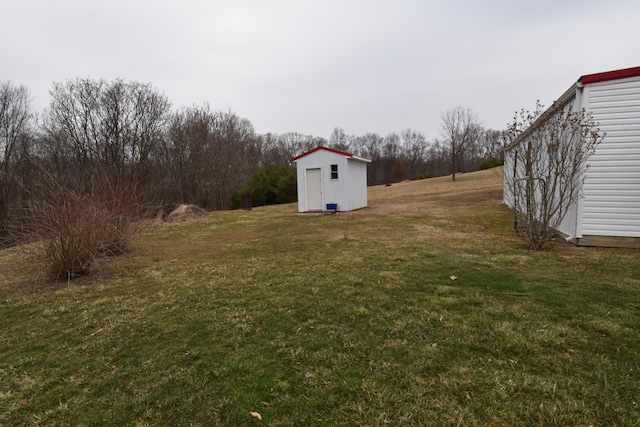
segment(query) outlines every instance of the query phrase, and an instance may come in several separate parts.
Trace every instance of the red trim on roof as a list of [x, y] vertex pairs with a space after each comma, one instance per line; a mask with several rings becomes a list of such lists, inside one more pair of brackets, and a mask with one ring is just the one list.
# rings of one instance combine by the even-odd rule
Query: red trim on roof
[[354, 157], [354, 154], [344, 151], [329, 147], [323, 146], [319, 146], [315, 148], [301, 154], [292, 158], [291, 161], [293, 162], [301, 158], [319, 150], [324, 150], [332, 152], [349, 157]]
[[640, 67], [632, 67], [634, 68], [629, 68], [599, 73], [586, 75], [582, 75], [578, 81], [584, 84], [591, 84], [601, 82], [621, 79], [625, 78], [634, 77], [640, 76]]

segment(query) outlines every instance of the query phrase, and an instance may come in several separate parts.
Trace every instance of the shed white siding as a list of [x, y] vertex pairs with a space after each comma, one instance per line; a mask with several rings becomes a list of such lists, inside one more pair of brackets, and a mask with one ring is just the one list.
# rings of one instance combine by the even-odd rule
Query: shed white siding
[[[337, 204], [337, 211], [347, 211], [367, 207], [367, 164], [369, 160], [338, 150], [330, 149], [326, 147], [319, 147], [292, 159], [296, 163], [297, 173], [298, 203], [298, 212], [307, 212], [317, 210], [317, 205], [310, 205], [310, 200], [314, 201], [321, 198], [321, 210], [326, 210], [326, 204]], [[308, 182], [308, 170], [320, 170], [320, 194], [309, 194], [309, 191], [317, 191], [315, 187]], [[332, 174], [332, 165], [337, 165], [337, 179]]]
[[358, 160], [348, 159], [347, 162], [347, 180], [346, 184], [348, 197], [347, 201], [346, 210], [353, 210], [366, 207], [368, 203], [367, 182], [367, 163]]
[[633, 237], [640, 237], [640, 77], [596, 83], [585, 87], [584, 94], [585, 108], [591, 112], [598, 123], [602, 132], [606, 133], [604, 141], [599, 145], [591, 158], [584, 184], [584, 196], [581, 228], [579, 238], [583, 235]]

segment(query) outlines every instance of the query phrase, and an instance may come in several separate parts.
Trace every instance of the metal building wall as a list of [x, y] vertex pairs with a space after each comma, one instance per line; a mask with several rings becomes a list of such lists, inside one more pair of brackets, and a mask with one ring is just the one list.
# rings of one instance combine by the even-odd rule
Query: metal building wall
[[586, 85], [583, 94], [583, 105], [592, 113], [602, 132], [606, 132], [606, 136], [591, 158], [584, 185], [584, 198], [581, 202], [581, 221], [578, 235], [640, 237], [640, 77], [624, 79]]

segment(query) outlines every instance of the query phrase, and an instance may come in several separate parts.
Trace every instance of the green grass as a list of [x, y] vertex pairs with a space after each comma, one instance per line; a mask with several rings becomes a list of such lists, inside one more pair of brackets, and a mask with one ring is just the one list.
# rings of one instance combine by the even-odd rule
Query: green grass
[[[135, 239], [132, 253], [103, 265], [95, 278], [54, 285], [33, 284], [34, 276], [15, 249], [0, 252], [0, 268], [7, 273], [0, 277], [0, 425], [252, 425], [297, 426], [305, 425], [624, 426], [640, 425], [640, 251], [575, 247], [557, 243], [544, 252], [532, 252], [511, 232], [512, 214], [500, 204], [500, 181], [485, 173], [462, 175], [457, 182], [435, 179], [371, 190], [370, 209], [334, 215], [300, 215], [292, 205], [213, 213], [198, 221], [151, 227]], [[262, 415], [261, 421], [249, 414], [254, 410]]]

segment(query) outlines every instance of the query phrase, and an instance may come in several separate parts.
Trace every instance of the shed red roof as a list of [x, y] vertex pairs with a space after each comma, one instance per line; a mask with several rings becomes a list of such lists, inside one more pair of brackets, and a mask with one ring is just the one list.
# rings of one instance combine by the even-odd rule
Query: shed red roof
[[364, 161], [370, 161], [370, 160], [353, 154], [345, 151], [329, 147], [323, 146], [319, 146], [314, 148], [292, 158], [291, 161], [294, 162], [299, 159], [310, 154], [320, 150], [324, 150], [342, 155], [346, 157], [349, 157]]
[[633, 68], [628, 68], [593, 74], [585, 75], [581, 76], [578, 81], [583, 84], [589, 84], [620, 79], [632, 77], [640, 76], [640, 67], [631, 67]]

